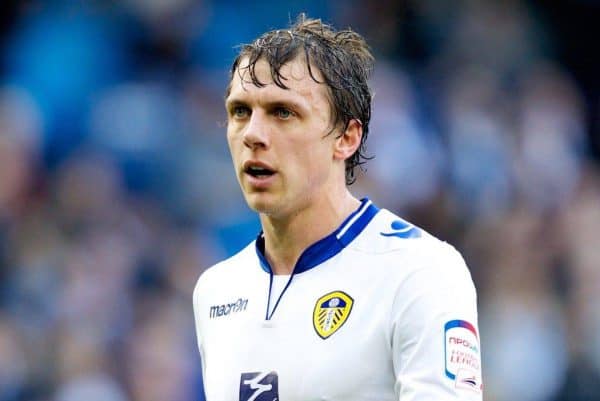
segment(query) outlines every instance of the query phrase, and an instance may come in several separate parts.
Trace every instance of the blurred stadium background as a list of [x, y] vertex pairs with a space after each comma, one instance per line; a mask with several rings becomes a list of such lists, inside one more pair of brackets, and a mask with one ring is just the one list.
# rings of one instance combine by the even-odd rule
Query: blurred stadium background
[[487, 401], [600, 401], [600, 78], [600, 3], [592, 0], [567, 2], [447, 0], [353, 1], [206, 0], [4, 1], [0, 24], [0, 401], [187, 401], [203, 399], [191, 306], [191, 291], [203, 268], [241, 248], [258, 230], [257, 219], [244, 204], [231, 168], [224, 135], [223, 94], [235, 46], [268, 29], [282, 27], [301, 10], [341, 27], [350, 26], [367, 36], [378, 58], [373, 84], [376, 92], [369, 151], [377, 157], [367, 164], [368, 173], [355, 184], [354, 193], [369, 197], [453, 244], [464, 253], [478, 288], [486, 396]]

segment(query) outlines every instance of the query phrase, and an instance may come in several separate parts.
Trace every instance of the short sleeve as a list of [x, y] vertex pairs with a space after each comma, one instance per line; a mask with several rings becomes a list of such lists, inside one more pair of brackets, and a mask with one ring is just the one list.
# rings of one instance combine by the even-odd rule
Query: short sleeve
[[400, 401], [451, 400], [482, 401], [481, 354], [477, 319], [476, 292], [468, 269], [461, 255], [448, 245], [444, 243], [442, 252], [433, 252], [427, 255], [422, 267], [416, 269], [399, 285], [392, 310], [391, 323], [392, 354], [395, 377], [395, 391]]

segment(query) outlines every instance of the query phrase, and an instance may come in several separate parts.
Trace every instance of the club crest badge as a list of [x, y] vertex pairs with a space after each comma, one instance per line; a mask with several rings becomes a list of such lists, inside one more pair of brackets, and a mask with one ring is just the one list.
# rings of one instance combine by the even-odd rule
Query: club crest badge
[[313, 324], [317, 333], [322, 339], [326, 339], [336, 332], [346, 321], [352, 309], [353, 303], [353, 299], [346, 293], [339, 291], [335, 291], [325, 295], [318, 299], [315, 305], [313, 313]]

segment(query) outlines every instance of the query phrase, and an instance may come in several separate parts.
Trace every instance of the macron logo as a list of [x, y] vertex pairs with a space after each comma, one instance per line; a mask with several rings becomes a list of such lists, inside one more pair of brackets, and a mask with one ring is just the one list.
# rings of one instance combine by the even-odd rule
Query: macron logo
[[256, 372], [250, 373], [242, 373], [240, 381], [240, 386], [239, 401], [278, 401], [278, 377], [276, 372], [268, 372], [266, 373]]
[[241, 312], [246, 310], [248, 302], [248, 299], [240, 298], [234, 302], [226, 304], [218, 305], [214, 305], [210, 307], [210, 319], [228, 315], [231, 313]]
[[421, 232], [418, 228], [411, 224], [405, 221], [401, 220], [396, 220], [391, 223], [391, 229], [395, 231], [387, 233], [381, 232], [380, 235], [387, 237], [395, 237], [407, 239], [410, 238], [417, 238], [421, 236]]

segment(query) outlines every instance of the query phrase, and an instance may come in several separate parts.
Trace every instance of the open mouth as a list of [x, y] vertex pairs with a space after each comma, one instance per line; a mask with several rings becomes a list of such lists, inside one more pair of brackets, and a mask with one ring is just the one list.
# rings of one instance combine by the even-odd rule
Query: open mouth
[[246, 173], [256, 178], [261, 178], [270, 176], [274, 174], [275, 172], [267, 168], [259, 166], [249, 166], [245, 169], [245, 173]]

